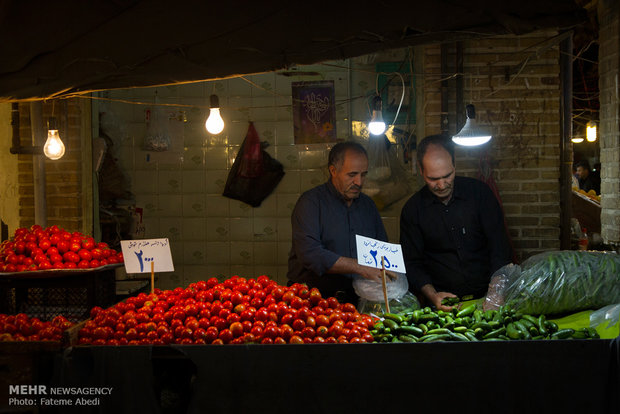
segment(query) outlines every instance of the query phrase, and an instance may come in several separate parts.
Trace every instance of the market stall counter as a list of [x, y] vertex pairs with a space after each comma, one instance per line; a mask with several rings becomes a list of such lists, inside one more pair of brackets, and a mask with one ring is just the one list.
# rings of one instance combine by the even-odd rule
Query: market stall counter
[[199, 346], [185, 345], [118, 347], [75, 347], [58, 356], [50, 387], [112, 389], [109, 394], [89, 396], [98, 398], [93, 406], [45, 407], [41, 412], [154, 413], [177, 412], [200, 413], [262, 413], [339, 413], [420, 411], [440, 408], [465, 412], [517, 413], [560, 412], [617, 413], [619, 409], [619, 340], [508, 341], [468, 343], [370, 344], [348, 344]]

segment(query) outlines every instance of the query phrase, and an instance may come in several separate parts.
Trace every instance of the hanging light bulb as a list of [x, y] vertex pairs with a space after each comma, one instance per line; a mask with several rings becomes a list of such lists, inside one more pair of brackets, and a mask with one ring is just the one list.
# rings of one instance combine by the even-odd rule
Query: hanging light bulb
[[452, 139], [457, 145], [468, 146], [475, 146], [487, 143], [492, 137], [492, 136], [489, 132], [478, 126], [475, 117], [475, 106], [469, 103], [466, 107], [467, 120], [465, 124], [458, 134], [454, 135]]
[[373, 99], [372, 117], [370, 122], [368, 125], [369, 132], [373, 135], [380, 135], [384, 133], [386, 129], [385, 123], [382, 117], [382, 101], [381, 97], [377, 95]]
[[57, 160], [63, 157], [65, 152], [65, 148], [64, 144], [60, 138], [58, 130], [57, 121], [55, 117], [50, 117], [48, 121], [48, 136], [43, 149], [45, 156], [52, 160]]
[[214, 135], [216, 135], [222, 132], [224, 128], [224, 122], [221, 116], [220, 111], [219, 100], [217, 95], [214, 94], [210, 96], [210, 113], [206, 121], [205, 126], [208, 132]]
[[595, 142], [597, 138], [597, 126], [596, 122], [592, 121], [591, 121], [587, 123], [586, 130], [586, 140], [589, 142]]
[[584, 141], [584, 138], [582, 137], [574, 136], [576, 137], [572, 137], [571, 140], [574, 143], [580, 143]]

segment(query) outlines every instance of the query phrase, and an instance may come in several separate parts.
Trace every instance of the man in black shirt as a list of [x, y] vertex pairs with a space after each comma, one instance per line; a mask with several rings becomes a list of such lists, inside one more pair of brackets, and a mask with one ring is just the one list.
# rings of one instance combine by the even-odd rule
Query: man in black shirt
[[576, 174], [578, 178], [579, 186], [580, 189], [586, 192], [593, 190], [598, 194], [600, 194], [600, 176], [595, 175], [590, 168], [589, 162], [586, 160], [580, 160], [576, 165]]
[[443, 297], [473, 295], [479, 298], [486, 293], [490, 277], [497, 269], [511, 262], [512, 252], [505, 230], [502, 211], [493, 193], [485, 183], [474, 179], [455, 175], [454, 148], [449, 138], [441, 135], [433, 135], [422, 140], [417, 149], [418, 164], [426, 185], [409, 199], [402, 209], [400, 223], [400, 238], [410, 287], [419, 292], [436, 308], [446, 310], [451, 308], [441, 305]]

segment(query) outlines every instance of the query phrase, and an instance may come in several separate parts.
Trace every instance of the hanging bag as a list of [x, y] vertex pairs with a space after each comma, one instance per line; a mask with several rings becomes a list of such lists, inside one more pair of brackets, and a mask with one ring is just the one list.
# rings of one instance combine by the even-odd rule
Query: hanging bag
[[236, 157], [228, 176], [224, 191], [222, 196], [242, 201], [254, 207], [258, 207], [262, 202], [276, 187], [284, 175], [283, 167], [281, 163], [270, 156], [263, 148], [259, 139], [258, 134], [252, 122], [250, 122], [247, 134]]

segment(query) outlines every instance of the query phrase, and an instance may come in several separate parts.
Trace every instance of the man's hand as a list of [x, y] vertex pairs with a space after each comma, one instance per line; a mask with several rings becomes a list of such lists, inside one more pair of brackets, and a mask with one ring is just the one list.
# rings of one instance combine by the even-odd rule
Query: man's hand
[[[366, 279], [374, 281], [378, 283], [382, 283], [382, 270], [376, 268], [359, 265], [356, 259], [341, 256], [328, 271], [328, 273], [345, 274], [358, 274]], [[386, 270], [386, 283], [396, 279], [396, 275]]]
[[449, 292], [437, 292], [432, 284], [427, 284], [422, 287], [421, 291], [430, 302], [434, 305], [436, 309], [440, 310], [449, 311], [453, 309], [453, 306], [447, 306], [441, 304], [442, 300], [447, 297], [455, 297], [457, 296]]
[[[364, 266], [360, 266], [360, 270], [356, 273], [369, 280], [374, 281], [378, 283], [382, 283], [382, 270], [380, 269]], [[396, 279], [396, 275], [388, 271], [385, 271], [386, 275], [386, 282], [390, 282]]]

